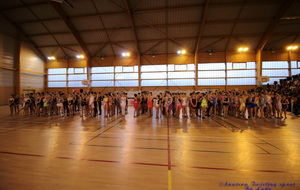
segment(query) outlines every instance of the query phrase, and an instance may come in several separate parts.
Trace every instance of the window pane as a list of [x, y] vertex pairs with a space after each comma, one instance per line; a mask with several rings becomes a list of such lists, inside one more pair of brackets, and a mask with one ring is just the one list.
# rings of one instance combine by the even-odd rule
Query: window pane
[[87, 79], [87, 75], [85, 74], [77, 74], [75, 75], [68, 75], [68, 80], [86, 80]]
[[48, 81], [53, 81], [64, 80], [65, 82], [66, 78], [66, 75], [48, 75]]
[[115, 79], [138, 79], [138, 73], [119, 73], [115, 75]]
[[74, 74], [74, 68], [68, 68], [68, 74]]
[[202, 64], [198, 64], [198, 70], [225, 70], [225, 63], [200, 63]]
[[114, 86], [114, 82], [112, 81], [92, 81], [91, 84], [92, 87], [113, 87]]
[[287, 70], [288, 66], [288, 62], [286, 61], [264, 61], [266, 62], [262, 62], [262, 68], [286, 68]]
[[291, 68], [297, 68], [297, 61], [291, 61]]
[[183, 70], [187, 70], [187, 65], [183, 64], [184, 65], [175, 65], [175, 71]]
[[158, 71], [166, 71], [167, 67], [166, 69], [166, 65], [144, 65], [142, 66], [141, 67], [141, 72], [145, 72]]
[[227, 64], [227, 69], [230, 70], [232, 69], [232, 64], [233, 63], [229, 62]]
[[298, 68], [300, 68], [300, 60], [298, 63]]
[[198, 79], [198, 86], [208, 86], [221, 85], [225, 85], [225, 79]]
[[268, 77], [273, 76], [287, 76], [285, 77], [289, 76], [289, 73], [287, 69], [283, 70], [262, 70], [262, 76], [270, 76]]
[[67, 71], [66, 68], [58, 68], [54, 69], [48, 69], [48, 74], [66, 74]]
[[195, 78], [195, 73], [193, 72], [168, 72], [168, 78]]
[[84, 73], [84, 68], [75, 68], [75, 72], [73, 73]]
[[256, 85], [256, 79], [254, 78], [228, 78], [227, 81], [227, 85]]
[[274, 81], [277, 81], [279, 85], [280, 79], [287, 79], [285, 78], [270, 78], [270, 80], [271, 81], [267, 82], [261, 84], [267, 85], [269, 83], [271, 85], [275, 84], [274, 83]]
[[167, 81], [165, 80], [142, 80], [141, 82], [141, 86], [165, 86], [167, 85]]
[[254, 62], [247, 62], [247, 69], [255, 69], [256, 67], [256, 63]]
[[225, 71], [198, 71], [198, 78], [221, 78], [225, 77]]
[[66, 87], [66, 82], [48, 82], [48, 86], [49, 88], [56, 87]]
[[188, 64], [187, 67], [188, 65], [188, 70], [194, 71], [195, 69], [195, 64]]
[[138, 72], [138, 66], [134, 66], [134, 72]]
[[114, 72], [114, 67], [92, 67], [91, 69], [91, 73], [103, 73], [110, 72]]
[[178, 80], [174, 79], [176, 80], [168, 80], [168, 86], [191, 86], [195, 85], [195, 80], [193, 79], [182, 79]]
[[113, 80], [114, 78], [114, 74], [92, 74], [91, 76], [91, 80]]
[[138, 86], [138, 80], [129, 80], [127, 81], [115, 81], [115, 85], [116, 87], [125, 86]]
[[122, 72], [122, 66], [116, 66], [115, 68], [115, 72]]
[[133, 71], [133, 66], [126, 66], [128, 67], [123, 67], [123, 72], [133, 72], [134, 70]]
[[165, 72], [157, 72], [155, 73], [141, 73], [141, 79], [166, 79], [167, 77], [167, 73]]
[[246, 69], [246, 63], [233, 63], [233, 69]]
[[87, 87], [87, 85], [82, 85], [82, 82], [80, 81], [69, 81], [68, 83], [68, 87]]
[[228, 69], [227, 73], [227, 77], [255, 77], [256, 75], [256, 74], [255, 70], [231, 70], [229, 71]]
[[292, 75], [296, 75], [300, 73], [300, 69], [292, 69], [291, 72]]
[[175, 70], [174, 66], [175, 68], [174, 64], [170, 64], [172, 65], [168, 65], [168, 71], [174, 71]]

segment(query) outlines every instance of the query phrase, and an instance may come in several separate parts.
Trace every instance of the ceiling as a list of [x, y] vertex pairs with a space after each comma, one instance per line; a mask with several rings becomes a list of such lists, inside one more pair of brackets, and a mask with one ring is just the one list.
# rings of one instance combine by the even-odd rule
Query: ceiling
[[73, 8], [65, 3], [43, 0], [10, 0], [12, 1], [1, 1], [0, 10], [1, 15], [19, 28], [26, 37], [35, 44], [45, 57], [51, 56], [62, 57], [72, 57], [83, 53], [92, 57], [97, 56], [120, 56], [122, 52], [128, 51], [139, 54], [154, 54], [175, 53], [180, 49], [185, 49], [190, 52], [224, 51], [235, 51], [238, 47], [245, 46], [254, 51], [261, 46], [265, 50], [277, 50], [284, 49], [287, 45], [300, 43], [300, 0], [294, 0], [67, 0], [75, 7]]

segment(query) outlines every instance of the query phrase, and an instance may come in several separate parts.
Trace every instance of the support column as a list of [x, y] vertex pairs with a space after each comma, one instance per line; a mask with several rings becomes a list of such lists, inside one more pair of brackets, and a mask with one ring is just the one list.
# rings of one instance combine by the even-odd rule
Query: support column
[[225, 56], [224, 54], [225, 58], [225, 91], [227, 91], [227, 52], [226, 51], [224, 52]]
[[198, 52], [195, 52], [195, 64], [194, 62], [195, 66], [195, 91], [199, 90], [198, 89]]
[[288, 67], [289, 77], [293, 76], [292, 75], [291, 72], [291, 51], [288, 51]]
[[260, 86], [261, 85], [259, 81], [258, 80], [262, 75], [262, 67], [261, 54], [261, 50], [258, 50], [256, 53], [256, 86]]
[[141, 90], [141, 55], [139, 54], [137, 58], [138, 64], [138, 84], [139, 88], [138, 88], [140, 92]]
[[92, 60], [90, 56], [87, 56], [87, 64], [86, 62], [87, 68], [87, 79], [89, 82], [88, 86], [88, 90], [91, 91], [91, 70]]
[[47, 75], [48, 77], [48, 72], [47, 63], [45, 63], [44, 66], [44, 77], [43, 75], [44, 81], [44, 90], [42, 91], [46, 91], [47, 88], [48, 90], [48, 79]]
[[114, 69], [114, 74], [113, 85], [114, 93], [116, 91], [116, 87], [115, 85], [116, 79], [115, 81], [116, 77], [116, 74], [115, 69], [116, 71], [115, 67], [116, 69], [116, 58], [114, 54], [114, 62], [113, 60], [114, 65], [113, 63]]
[[66, 74], [66, 91], [68, 94], [68, 85], [69, 79], [68, 81], [69, 76], [68, 72], [69, 66], [69, 58], [67, 58], [66, 62], [67, 60]]
[[16, 42], [16, 58], [14, 59], [15, 63], [14, 65], [16, 69], [15, 78], [16, 79], [15, 82], [15, 94], [17, 94], [20, 98], [21, 92], [21, 63], [20, 58], [21, 54], [20, 56], [21, 48], [21, 34], [22, 33], [18, 32], [18, 36]]

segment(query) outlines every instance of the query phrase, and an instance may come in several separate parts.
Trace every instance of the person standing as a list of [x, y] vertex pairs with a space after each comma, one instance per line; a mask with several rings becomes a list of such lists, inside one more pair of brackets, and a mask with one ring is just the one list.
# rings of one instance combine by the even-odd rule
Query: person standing
[[95, 118], [98, 114], [98, 104], [97, 106], [98, 101], [98, 97], [96, 92], [94, 92], [94, 116]]
[[150, 118], [153, 114], [153, 100], [152, 93], [151, 91], [148, 95], [147, 102], [147, 104], [149, 116]]
[[125, 116], [126, 100], [127, 99], [125, 93], [122, 93], [120, 101], [121, 111], [122, 112], [122, 116]]
[[18, 114], [19, 112], [19, 98], [17, 94], [14, 96], [14, 106], [15, 114]]
[[8, 101], [8, 103], [10, 110], [10, 116], [13, 115], [14, 105], [14, 99], [13, 95], [11, 95]]
[[101, 96], [101, 92], [98, 92], [98, 105], [99, 115], [103, 114], [102, 113], [102, 109], [101, 109], [103, 97]]
[[134, 98], [135, 96], [134, 101], [134, 117], [137, 117], [139, 114], [139, 100], [137, 94], [134, 94]]
[[89, 103], [90, 113], [90, 117], [93, 117], [94, 115], [94, 99], [93, 92], [91, 92], [89, 98]]

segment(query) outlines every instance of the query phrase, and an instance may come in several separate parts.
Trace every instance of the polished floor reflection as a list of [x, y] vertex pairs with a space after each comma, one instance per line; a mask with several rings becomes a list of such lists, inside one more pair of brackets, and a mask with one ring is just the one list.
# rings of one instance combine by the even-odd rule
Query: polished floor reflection
[[8, 107], [0, 107], [0, 189], [111, 189], [120, 190], [171, 189], [178, 190], [203, 189], [207, 190], [228, 189], [238, 190], [263, 188], [300, 190], [300, 118], [290, 115], [287, 120], [270, 119], [243, 120], [235, 118], [224, 119], [220, 117], [215, 117], [203, 119], [180, 120], [176, 118], [169, 119], [165, 118], [156, 119], [145, 116], [134, 118], [132, 107], [126, 117], [118, 116], [107, 118], [100, 117], [83, 119], [78, 116], [67, 118], [26, 116], [20, 115], [8, 116]]

